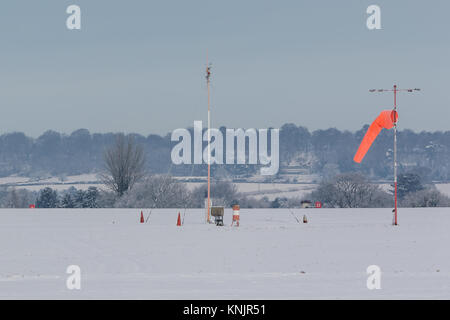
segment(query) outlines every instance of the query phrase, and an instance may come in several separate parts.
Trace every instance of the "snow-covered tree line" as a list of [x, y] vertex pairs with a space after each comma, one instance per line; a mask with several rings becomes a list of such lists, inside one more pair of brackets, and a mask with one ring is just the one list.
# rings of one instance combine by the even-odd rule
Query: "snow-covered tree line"
[[95, 187], [90, 187], [86, 190], [82, 190], [72, 187], [66, 190], [58, 192], [58, 191], [49, 187], [44, 188], [37, 192], [24, 189], [10, 188], [3, 188], [0, 192], [0, 203], [1, 207], [12, 208], [27, 208], [31, 205], [34, 205], [38, 208], [96, 208], [104, 206], [108, 201], [104, 198], [108, 195], [100, 191]]
[[[114, 133], [91, 133], [84, 128], [67, 135], [52, 131], [48, 131], [36, 138], [31, 138], [20, 132], [8, 133], [0, 136], [0, 176], [8, 176], [13, 174], [39, 178], [44, 177], [99, 172], [103, 169], [104, 149], [113, 144], [118, 134]], [[392, 131], [382, 131], [361, 165], [356, 164], [351, 160], [368, 126], [354, 132], [332, 129], [310, 131], [306, 128], [295, 124], [284, 124], [280, 131], [280, 155], [281, 167], [294, 166], [326, 177], [347, 172], [361, 172], [373, 179], [383, 179], [392, 176]], [[401, 130], [398, 137], [399, 149], [400, 172], [415, 171], [430, 180], [450, 182], [450, 131], [442, 132], [414, 132], [410, 130]], [[174, 176], [199, 175], [206, 175], [206, 166], [171, 165], [170, 153], [174, 143], [170, 141], [170, 134], [163, 136], [152, 134], [147, 136], [133, 134], [136, 143], [142, 145], [146, 160], [145, 165], [149, 172], [156, 174], [165, 174], [169, 172]], [[243, 179], [257, 172], [257, 167], [250, 165], [229, 165], [225, 166], [213, 166], [212, 171], [213, 176], [226, 174], [232, 177]]]
[[[349, 208], [386, 207], [393, 207], [393, 184], [389, 190], [384, 190], [377, 184], [371, 183], [366, 177], [359, 173], [347, 173], [337, 175], [320, 183], [316, 190], [311, 193], [308, 197], [321, 201], [325, 207]], [[400, 207], [446, 207], [450, 206], [450, 198], [438, 191], [432, 183], [427, 183], [417, 174], [412, 172], [400, 174], [398, 178], [398, 198]]]
[[[206, 184], [200, 184], [190, 189], [187, 184], [170, 175], [148, 175], [121, 196], [111, 191], [91, 187], [86, 190], [80, 190], [73, 187], [62, 191], [58, 191], [47, 187], [37, 192], [22, 189], [6, 188], [0, 189], [0, 206], [11, 208], [25, 208], [32, 204], [39, 208], [175, 208], [203, 208], [207, 188]], [[238, 204], [243, 208], [300, 208], [303, 200], [321, 201], [324, 207], [349, 208], [376, 207], [383, 207], [390, 208], [393, 204], [393, 198], [390, 190], [384, 190], [377, 184], [372, 183], [361, 174], [349, 173], [338, 175], [326, 180], [322, 181], [312, 193], [304, 196], [280, 197], [273, 199], [249, 197], [239, 192], [235, 184], [230, 181], [214, 181], [211, 186], [211, 193], [215, 204], [230, 207], [234, 204]], [[399, 175], [399, 198], [401, 207], [429, 207], [450, 206], [450, 199], [441, 193], [431, 184], [424, 182], [420, 177], [413, 173]]]

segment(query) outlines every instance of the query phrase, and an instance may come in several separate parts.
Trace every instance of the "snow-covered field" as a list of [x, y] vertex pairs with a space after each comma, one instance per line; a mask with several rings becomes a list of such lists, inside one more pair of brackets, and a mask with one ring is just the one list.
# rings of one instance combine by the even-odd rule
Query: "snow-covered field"
[[[297, 209], [293, 211], [299, 219], [306, 213], [309, 224], [299, 224], [287, 209], [261, 209], [241, 210], [241, 224], [240, 228], [230, 227], [232, 211], [226, 210], [225, 227], [204, 224], [204, 210], [187, 210], [182, 228], [176, 226], [178, 209], [154, 210], [146, 224], [139, 224], [140, 210], [131, 209], [10, 209], [0, 210], [0, 299], [45, 298], [77, 299], [84, 298], [219, 299], [335, 299], [450, 298], [450, 208], [436, 209], [400, 209], [398, 227], [391, 226], [392, 214], [389, 209]], [[66, 270], [69, 265], [78, 265], [81, 269], [81, 290], [68, 290], [66, 286]], [[366, 269], [370, 265], [379, 265], [381, 272], [381, 290], [368, 290]], [[145, 218], [150, 210], [144, 210]]]
[[77, 189], [86, 190], [91, 186], [102, 187], [104, 186], [100, 183], [98, 175], [94, 174], [80, 174], [82, 175], [70, 176], [58, 177], [36, 178], [16, 176], [2, 177], [0, 179], [0, 185], [13, 187], [18, 188], [22, 188], [34, 191], [38, 191], [46, 187], [50, 187], [59, 191], [65, 190], [71, 187], [76, 187]]

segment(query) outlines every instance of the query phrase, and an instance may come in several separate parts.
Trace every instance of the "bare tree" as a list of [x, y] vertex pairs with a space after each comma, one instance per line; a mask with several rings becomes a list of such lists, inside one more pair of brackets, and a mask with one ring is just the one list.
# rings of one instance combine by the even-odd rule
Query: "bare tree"
[[434, 187], [429, 188], [410, 193], [407, 194], [401, 201], [401, 206], [404, 207], [446, 207], [450, 206], [450, 198], [446, 196], [440, 192]]
[[391, 205], [392, 199], [388, 193], [380, 189], [379, 186], [371, 184], [365, 177], [358, 173], [337, 174], [332, 180], [322, 182], [318, 187], [311, 195], [313, 199], [321, 201], [325, 205], [329, 207], [351, 208], [372, 207], [387, 207]]
[[[223, 180], [225, 181], [213, 181], [211, 184], [211, 193], [212, 201], [214, 205], [219, 205], [229, 207], [242, 196], [238, 191], [237, 186], [230, 181]], [[192, 197], [196, 207], [203, 207], [205, 202], [205, 198], [207, 193], [207, 184], [202, 184], [194, 189], [192, 192]]]
[[129, 135], [119, 134], [116, 138], [114, 145], [107, 149], [104, 154], [105, 170], [106, 168], [107, 173], [102, 175], [102, 179], [106, 186], [108, 187], [120, 197], [127, 191], [132, 188], [134, 184], [143, 178], [145, 174], [145, 155], [142, 146], [135, 143], [133, 137]]
[[27, 208], [29, 205], [34, 203], [36, 198], [34, 193], [28, 190], [24, 189], [17, 189], [13, 188], [10, 190], [8, 190], [6, 197], [5, 206], [8, 208]]
[[163, 208], [173, 208], [192, 207], [191, 195], [185, 184], [169, 176], [158, 175], [146, 177], [143, 181], [139, 183], [131, 190], [125, 193], [123, 197], [117, 201], [115, 205], [116, 207]]

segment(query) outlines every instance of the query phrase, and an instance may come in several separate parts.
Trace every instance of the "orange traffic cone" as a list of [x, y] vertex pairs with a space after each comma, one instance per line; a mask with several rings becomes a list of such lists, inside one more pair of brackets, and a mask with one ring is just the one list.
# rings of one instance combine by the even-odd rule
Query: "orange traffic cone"
[[180, 212], [178, 213], [177, 226], [181, 226], [181, 217]]
[[144, 223], [144, 218], [143, 213], [141, 210], [140, 223]]

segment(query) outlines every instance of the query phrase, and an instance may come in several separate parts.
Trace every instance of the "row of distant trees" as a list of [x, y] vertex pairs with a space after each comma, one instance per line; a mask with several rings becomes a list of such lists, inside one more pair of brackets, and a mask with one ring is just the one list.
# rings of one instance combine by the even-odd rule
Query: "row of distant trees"
[[[347, 173], [334, 176], [321, 182], [315, 190], [306, 196], [290, 198], [284, 197], [280, 197], [271, 202], [270, 207], [286, 208], [299, 207], [303, 201], [320, 201], [324, 207], [333, 208], [393, 208], [393, 203], [394, 189], [392, 184], [390, 190], [384, 190], [377, 184], [371, 183], [365, 176], [360, 173]], [[429, 183], [424, 183], [421, 177], [414, 173], [405, 173], [399, 175], [398, 184], [398, 198], [400, 207], [450, 207], [450, 198], [437, 190], [433, 184]]]
[[12, 208], [27, 208], [30, 204], [34, 204], [37, 208], [97, 208], [106, 206], [112, 201], [108, 201], [108, 193], [102, 192], [95, 187], [91, 187], [87, 190], [80, 190], [73, 187], [60, 192], [49, 187], [46, 187], [37, 192], [24, 189], [17, 189], [13, 188], [7, 189], [3, 187], [0, 191], [0, 203], [1, 207]]
[[[392, 178], [392, 172], [393, 154], [392, 150], [393, 142], [393, 130], [383, 130], [377, 138], [361, 164], [353, 163], [353, 157], [368, 128], [368, 124], [356, 132], [342, 131], [333, 128], [309, 132], [306, 128], [292, 124], [285, 124], [280, 130], [280, 152], [282, 163], [287, 164], [295, 161], [326, 178], [331, 178], [339, 173], [360, 172], [372, 179]], [[408, 130], [401, 130], [398, 134], [398, 149], [399, 171], [404, 173], [411, 172], [418, 174], [427, 181], [450, 181], [450, 131], [422, 132], [418, 133]]]
[[[48, 187], [36, 192], [20, 189], [0, 190], [0, 203], [1, 207], [24, 208], [34, 202], [38, 208], [106, 208], [110, 207], [123, 208], [198, 208], [203, 207], [207, 186], [204, 184], [192, 189], [188, 188], [186, 184], [170, 176], [164, 175], [152, 175], [145, 177], [120, 196], [114, 191], [102, 190], [92, 187], [86, 190], [78, 190], [73, 187], [63, 191], [57, 191]], [[324, 207], [335, 208], [346, 208], [383, 207], [390, 208], [394, 205], [392, 191], [387, 191], [372, 183], [360, 174], [349, 173], [338, 175], [319, 184], [316, 190], [307, 195], [289, 198], [285, 197], [279, 197], [271, 201], [265, 197], [259, 198], [249, 197], [237, 191], [236, 185], [229, 181], [213, 181], [211, 191], [215, 204], [230, 207], [234, 204], [238, 204], [243, 208], [293, 208], [300, 207], [303, 200], [321, 201]], [[431, 184], [424, 184], [420, 177], [413, 173], [399, 175], [398, 194], [401, 207], [450, 207], [450, 199], [441, 193]]]
[[[145, 166], [146, 156], [141, 145], [135, 142], [134, 136], [116, 135], [115, 142], [105, 150], [104, 155], [105, 170], [102, 176], [104, 184], [108, 187], [110, 191], [100, 191], [94, 186], [85, 191], [71, 188], [61, 194], [50, 188], [43, 188], [36, 197], [36, 205], [40, 208], [76, 208], [119, 207], [173, 208], [188, 207], [199, 207], [203, 206], [206, 190], [206, 184], [189, 191], [185, 185], [169, 175], [149, 175]], [[364, 207], [392, 207], [392, 195], [382, 189], [377, 185], [370, 183], [368, 179], [360, 173], [347, 173], [336, 175], [321, 182], [316, 190], [311, 193], [308, 198], [322, 202], [325, 207], [355, 208]], [[401, 205], [422, 207], [431, 206], [450, 206], [449, 198], [441, 194], [431, 185], [424, 185], [422, 176], [412, 172], [400, 174], [398, 181], [398, 195]], [[305, 199], [295, 198], [278, 198], [271, 202], [264, 198], [259, 200], [246, 197], [239, 193], [235, 185], [229, 181], [219, 181], [215, 178], [211, 190], [216, 205], [230, 206], [238, 202], [243, 207], [296, 207]], [[29, 191], [12, 189], [4, 198], [4, 206], [11, 207], [22, 207], [32, 196]]]
[[[104, 151], [113, 144], [120, 134], [112, 133], [91, 133], [85, 129], [80, 129], [68, 135], [49, 130], [37, 138], [31, 138], [19, 132], [0, 135], [0, 176], [21, 175], [38, 178], [50, 175], [63, 177], [69, 175], [103, 171], [104, 164]], [[295, 165], [328, 178], [332, 177], [340, 173], [353, 172], [361, 172], [373, 179], [382, 179], [392, 176], [392, 131], [382, 131], [364, 160], [362, 164], [354, 164], [352, 158], [368, 127], [366, 126], [356, 132], [342, 131], [335, 129], [317, 130], [310, 132], [307, 128], [293, 124], [284, 124], [280, 130], [280, 158], [282, 166]], [[399, 134], [399, 148], [400, 172], [414, 172], [420, 174], [425, 180], [450, 181], [450, 131], [424, 132], [417, 133], [410, 130], [401, 130]], [[192, 175], [206, 175], [206, 166], [171, 165], [170, 153], [174, 143], [170, 141], [170, 136], [150, 135], [146, 137], [138, 134], [129, 134], [140, 147], [145, 156], [145, 168], [153, 174]], [[237, 177], [245, 177], [257, 172], [257, 167], [250, 165], [229, 165], [225, 166], [213, 166], [213, 175]], [[224, 126], [220, 130], [225, 131]]]
[[[379, 185], [370, 183], [368, 179], [359, 173], [349, 173], [347, 174], [340, 174], [329, 180], [323, 181], [318, 187], [310, 196], [321, 201], [327, 207], [352, 208], [375, 207], [392, 207], [393, 203], [394, 185], [387, 191], [382, 189]], [[420, 176], [414, 173], [404, 173], [399, 175], [398, 180], [398, 193], [399, 205], [405, 207], [445, 207], [450, 206], [450, 198], [438, 191], [433, 184], [425, 184]]]

